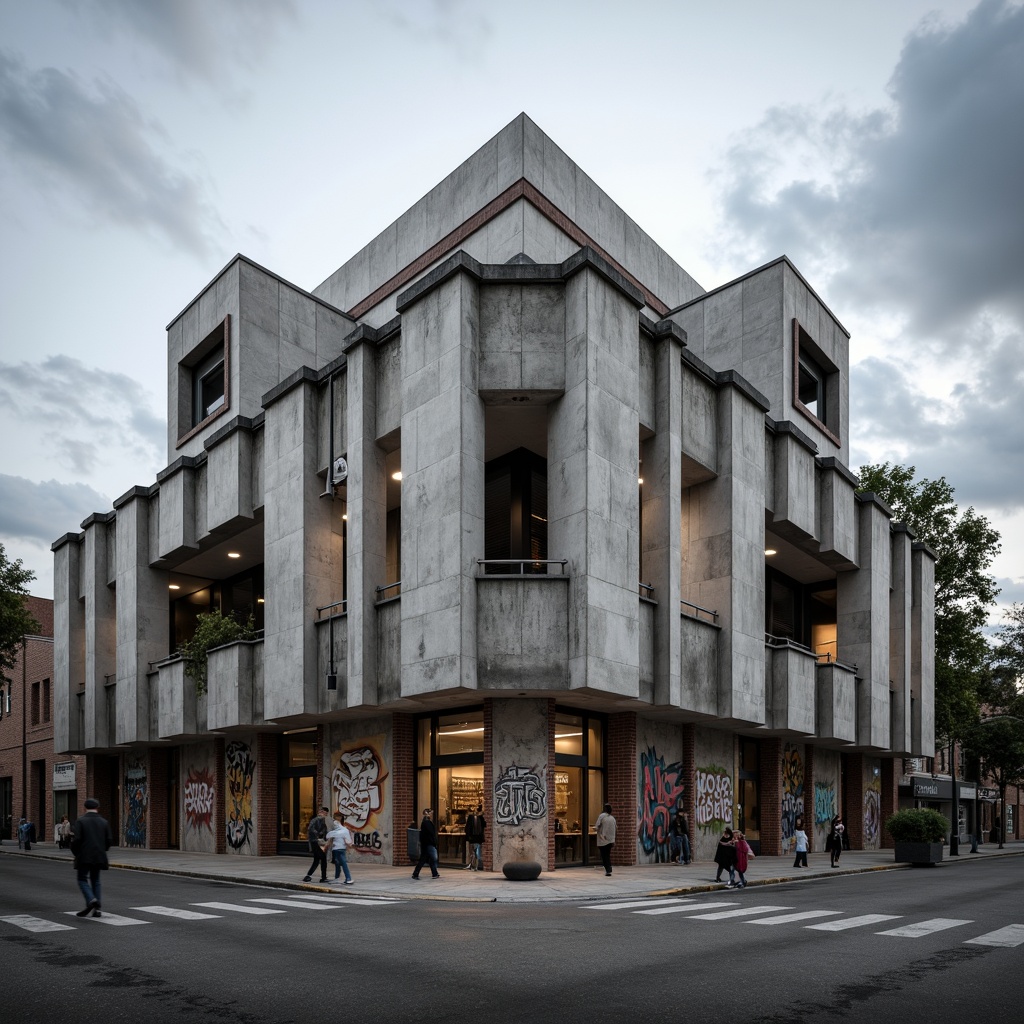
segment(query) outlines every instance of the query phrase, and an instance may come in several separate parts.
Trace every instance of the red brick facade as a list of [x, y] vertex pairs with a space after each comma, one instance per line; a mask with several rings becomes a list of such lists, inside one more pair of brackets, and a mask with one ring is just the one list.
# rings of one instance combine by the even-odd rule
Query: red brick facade
[[[393, 805], [393, 862], [397, 865], [402, 865], [410, 862], [407, 853], [407, 828], [414, 823], [415, 803], [415, 720], [411, 714], [395, 713], [392, 717], [392, 744], [391, 789]], [[485, 729], [485, 743], [490, 744], [489, 730]], [[485, 717], [488, 710], [485, 704]]]
[[616, 840], [612, 853], [612, 864], [631, 865], [637, 863], [637, 767], [636, 712], [623, 712], [609, 715], [608, 720], [606, 783], [608, 799], [616, 819]]
[[760, 850], [763, 855], [777, 856], [782, 853], [782, 826], [781, 817], [783, 782], [783, 740], [773, 737], [760, 740], [759, 749], [760, 801]]

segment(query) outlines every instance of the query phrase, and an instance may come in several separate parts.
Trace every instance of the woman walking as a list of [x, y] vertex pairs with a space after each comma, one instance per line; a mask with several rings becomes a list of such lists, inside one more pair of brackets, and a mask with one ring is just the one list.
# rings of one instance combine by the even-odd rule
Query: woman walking
[[742, 832], [736, 832], [734, 836], [736, 867], [736, 871], [739, 877], [739, 881], [735, 883], [735, 888], [741, 888], [746, 887], [745, 873], [747, 869], [749, 859], [753, 859], [755, 855], [747, 842]]
[[675, 862], [686, 865], [691, 862], [691, 851], [689, 839], [689, 826], [688, 817], [680, 806], [676, 811], [671, 828], [672, 838], [671, 848]]
[[733, 886], [735, 882], [736, 852], [733, 831], [729, 826], [724, 831], [717, 846], [714, 858], [717, 868], [715, 882], [721, 882], [723, 870], [727, 871], [729, 876], [729, 887]]
[[845, 829], [841, 815], [837, 814], [832, 820], [829, 835], [826, 841], [826, 847], [830, 855], [830, 865], [833, 869], [838, 866], [843, 847]]
[[808, 851], [808, 838], [804, 828], [804, 823], [803, 816], [801, 815], [796, 818], [794, 831], [795, 851], [795, 857], [794, 868], [808, 867], [807, 855]]

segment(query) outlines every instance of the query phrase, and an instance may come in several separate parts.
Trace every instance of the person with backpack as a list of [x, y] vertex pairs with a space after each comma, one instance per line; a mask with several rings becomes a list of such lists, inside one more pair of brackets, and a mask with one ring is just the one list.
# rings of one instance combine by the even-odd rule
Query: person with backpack
[[470, 814], [467, 818], [465, 831], [468, 851], [468, 861], [466, 868], [470, 870], [483, 870], [482, 851], [482, 846], [485, 836], [486, 821], [483, 812], [482, 804], [478, 804], [475, 812]]

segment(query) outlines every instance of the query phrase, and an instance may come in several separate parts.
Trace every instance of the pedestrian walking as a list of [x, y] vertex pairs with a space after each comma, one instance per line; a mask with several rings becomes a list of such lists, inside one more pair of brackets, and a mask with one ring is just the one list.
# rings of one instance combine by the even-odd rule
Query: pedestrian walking
[[837, 814], [832, 820], [829, 833], [826, 842], [826, 848], [830, 855], [830, 865], [833, 869], [838, 866], [844, 843], [845, 828], [841, 816]]
[[795, 857], [794, 868], [808, 867], [807, 855], [808, 853], [808, 837], [804, 829], [803, 816], [797, 818], [794, 834], [795, 846]]
[[475, 811], [467, 817], [466, 826], [466, 837], [468, 856], [467, 870], [483, 870], [482, 853], [482, 846], [485, 836], [486, 822], [483, 812], [483, 804], [478, 804]]
[[745, 876], [749, 861], [755, 858], [754, 852], [747, 842], [742, 832], [735, 832], [734, 837], [734, 843], [736, 863], [736, 870], [739, 880], [735, 883], [734, 888], [744, 888], [747, 884]]
[[736, 853], [734, 842], [734, 835], [731, 827], [725, 827], [715, 852], [714, 860], [717, 866], [715, 882], [720, 883], [722, 879], [722, 872], [727, 870], [729, 877], [728, 885], [732, 886], [735, 881]]
[[19, 848], [30, 851], [33, 843], [37, 842], [36, 835], [36, 827], [34, 823], [23, 817], [20, 821], [18, 830]]
[[69, 849], [72, 833], [72, 827], [67, 815], [63, 815], [55, 830], [55, 840], [59, 849]]
[[435, 825], [432, 820], [432, 811], [429, 807], [424, 810], [420, 826], [420, 854], [418, 862], [411, 876], [414, 880], [418, 880], [420, 871], [424, 865], [430, 865], [431, 878], [438, 878], [437, 834]]
[[354, 884], [347, 862], [347, 849], [353, 845], [354, 840], [351, 832], [344, 823], [343, 812], [339, 809], [336, 813], [331, 830], [326, 833], [327, 851], [330, 855], [335, 868], [334, 882], [338, 880], [343, 870], [345, 877], [344, 885]]
[[73, 854], [78, 886], [86, 902], [85, 908], [77, 912], [78, 917], [88, 916], [101, 917], [101, 892], [100, 873], [109, 867], [107, 852], [113, 844], [113, 837], [108, 821], [99, 814], [99, 801], [94, 798], [87, 798], [84, 803], [85, 813], [72, 825], [72, 836], [70, 847]]
[[304, 882], [310, 882], [315, 871], [319, 868], [322, 883], [327, 883], [327, 863], [326, 852], [327, 842], [326, 838], [328, 830], [327, 823], [328, 807], [322, 806], [319, 811], [310, 821], [307, 828], [307, 837], [311, 853], [313, 858], [309, 869], [303, 879]]
[[691, 862], [691, 850], [689, 838], [689, 826], [688, 817], [680, 806], [676, 811], [671, 828], [673, 857], [676, 863], [687, 865]]
[[612, 813], [612, 807], [611, 803], [605, 803], [603, 811], [598, 817], [595, 826], [597, 847], [604, 867], [606, 876], [612, 876], [611, 854], [616, 838], [616, 820]]

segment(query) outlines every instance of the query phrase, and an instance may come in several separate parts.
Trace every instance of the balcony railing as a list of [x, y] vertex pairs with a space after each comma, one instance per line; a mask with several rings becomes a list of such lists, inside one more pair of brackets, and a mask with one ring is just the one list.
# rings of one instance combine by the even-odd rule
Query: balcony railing
[[[508, 575], [549, 574], [548, 566], [557, 565], [560, 570], [559, 575], [566, 575], [567, 559], [541, 559], [529, 558], [527, 559], [478, 559], [477, 564], [483, 568], [483, 572], [492, 575]], [[503, 567], [509, 567], [506, 572], [487, 572], [492, 567]], [[512, 571], [511, 567], [517, 567], [518, 571]]]
[[[393, 583], [375, 586], [376, 599], [377, 603], [392, 598], [400, 596], [402, 581], [400, 580]], [[387, 593], [390, 591], [395, 591], [392, 593]]]
[[[317, 606], [316, 610], [317, 614], [317, 619], [321, 618], [323, 613], [329, 611], [331, 615], [342, 614], [347, 611], [347, 599], [343, 599], [323, 606]], [[334, 609], [340, 609], [335, 612]]]
[[717, 624], [718, 614], [717, 610], [711, 610], [688, 601], [680, 600], [681, 613], [687, 615], [692, 618], [702, 619]]

